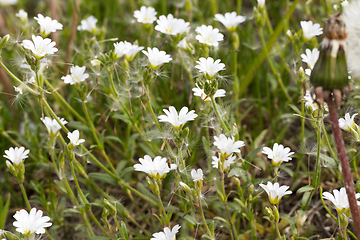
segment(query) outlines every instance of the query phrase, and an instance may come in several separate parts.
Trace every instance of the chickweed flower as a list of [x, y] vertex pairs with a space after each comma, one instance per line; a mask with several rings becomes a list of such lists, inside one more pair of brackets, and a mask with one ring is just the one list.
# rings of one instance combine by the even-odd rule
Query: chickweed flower
[[152, 48], [148, 47], [146, 52], [145, 50], [141, 51], [148, 57], [150, 67], [155, 70], [156, 69], [162, 65], [162, 64], [170, 62], [173, 59], [164, 51], [159, 51], [159, 49], [155, 47], [151, 49]]
[[[319, 109], [318, 105], [319, 104], [314, 101], [315, 95], [313, 96], [312, 97], [309, 90], [306, 90], [306, 92], [303, 98], [305, 101], [305, 106], [311, 113], [315, 112]], [[322, 105], [322, 109], [326, 114], [328, 111], [328, 107], [326, 102], [325, 101]]]
[[181, 227], [182, 226], [176, 225], [172, 228], [172, 230], [169, 229], [171, 228], [165, 227], [163, 232], [154, 233], [152, 238], [149, 240], [174, 240], [176, 239], [176, 235]]
[[219, 29], [215, 28], [213, 28], [210, 24], [209, 26], [203, 25], [198, 27], [194, 30], [196, 31], [198, 35], [195, 37], [199, 42], [209, 46], [213, 46], [217, 47], [219, 41], [223, 41], [224, 35], [220, 33], [219, 34]]
[[143, 49], [145, 48], [143, 47], [139, 47], [138, 45], [134, 45], [129, 42], [125, 41], [120, 41], [122, 42], [114, 43], [115, 53], [114, 51], [115, 57], [116, 59], [120, 59], [124, 54], [127, 61], [132, 61], [136, 54]]
[[141, 10], [135, 10], [134, 12], [134, 16], [140, 24], [141, 23], [146, 24], [150, 24], [154, 22], [157, 18], [157, 16], [156, 18], [157, 13], [153, 7], [149, 7], [143, 6], [139, 9]]
[[82, 31], [87, 31], [91, 33], [95, 34], [97, 30], [96, 24], [98, 20], [93, 16], [92, 15], [87, 18], [88, 19], [81, 20], [81, 26], [80, 24], [77, 28], [77, 30]]
[[73, 148], [86, 141], [83, 139], [79, 139], [80, 135], [78, 130], [74, 130], [72, 133], [70, 132], [67, 133], [67, 137], [69, 138], [70, 142], [70, 147]]
[[168, 14], [167, 16], [161, 15], [157, 21], [157, 26], [155, 26], [155, 30], [156, 30], [163, 33], [167, 35], [176, 35], [180, 33], [181, 34], [189, 30], [190, 28], [190, 23], [186, 22], [182, 19], [180, 19], [174, 18], [172, 14]]
[[323, 28], [320, 27], [320, 24], [316, 23], [314, 25], [312, 21], [301, 21], [300, 24], [302, 28], [303, 32], [303, 35], [306, 41], [307, 41], [313, 38], [313, 37], [321, 35], [323, 32]]
[[264, 9], [265, 4], [265, 0], [257, 0], [258, 6], [258, 7], [262, 9], [263, 7]]
[[225, 69], [225, 64], [219, 62], [222, 60], [218, 59], [214, 62], [214, 59], [210, 57], [207, 58], [201, 57], [198, 62], [197, 60], [196, 63], [199, 64], [195, 66], [199, 71], [200, 72], [205, 74], [206, 78], [210, 80], [220, 71]]
[[233, 164], [236, 157], [236, 156], [232, 154], [227, 158], [226, 158], [224, 162], [220, 161], [222, 160], [216, 156], [212, 156], [213, 161], [212, 162], [212, 166], [215, 168], [219, 169], [221, 172], [222, 170], [226, 172], [230, 169], [231, 164]]
[[[195, 84], [196, 88], [192, 88], [193, 93], [194, 91], [194, 96], [198, 96], [201, 97], [202, 100], [206, 102], [211, 101], [211, 97], [209, 92], [209, 94], [205, 93], [205, 90], [199, 87], [199, 86], [196, 82]], [[214, 99], [218, 97], [224, 97], [226, 92], [224, 89], [218, 89], [213, 96]]]
[[171, 106], [170, 105], [169, 110], [165, 109], [163, 109], [166, 115], [161, 115], [157, 118], [159, 118], [159, 122], [169, 122], [175, 128], [173, 129], [179, 130], [184, 126], [186, 122], [194, 120], [198, 115], [197, 114], [196, 115], [194, 110], [188, 111], [188, 107], [183, 107], [178, 114], [175, 108], [176, 107]]
[[310, 69], [314, 69], [313, 68], [319, 57], [319, 53], [320, 53], [318, 49], [316, 48], [312, 49], [314, 50], [306, 49], [306, 54], [301, 54], [302, 61], [306, 63]]
[[[323, 198], [329, 200], [334, 204], [336, 209], [339, 214], [341, 214], [347, 211], [348, 208], [349, 210], [349, 204], [348, 197], [346, 191], [346, 190], [343, 186], [340, 190], [334, 189], [332, 194], [329, 192], [324, 192], [323, 194]], [[356, 193], [355, 196], [356, 199], [360, 198], [360, 193]], [[357, 201], [357, 204], [360, 205], [360, 201]]]
[[40, 32], [43, 37], [49, 36], [48, 35], [52, 32], [56, 32], [57, 30], [61, 30], [63, 29], [63, 25], [56, 20], [54, 20], [47, 16], [48, 17], [44, 17], [42, 14], [38, 14], [38, 16], [33, 18], [38, 21], [38, 23], [40, 26]]
[[344, 130], [348, 132], [355, 131], [359, 128], [358, 127], [356, 123], [354, 122], [354, 118], [358, 115], [357, 113], [352, 115], [351, 118], [349, 113], [346, 113], [345, 116], [345, 118], [340, 118], [339, 121], [339, 127]]
[[269, 159], [271, 159], [274, 166], [278, 167], [283, 162], [287, 162], [293, 159], [290, 156], [294, 154], [294, 152], [289, 152], [292, 150], [288, 147], [284, 148], [284, 146], [280, 144], [276, 143], [275, 143], [273, 147], [273, 149], [271, 149], [268, 147], [264, 147], [262, 153], [266, 154], [267, 155]]
[[[51, 137], [55, 137], [58, 133], [61, 128], [60, 124], [54, 119], [48, 118], [50, 117], [46, 117], [44, 118], [40, 118], [41, 120], [45, 125], [47, 129], [49, 134]], [[68, 123], [64, 118], [59, 118], [60, 122], [64, 125]]]
[[277, 182], [273, 184], [269, 181], [268, 181], [267, 185], [261, 184], [259, 184], [267, 193], [269, 197], [270, 203], [276, 205], [274, 204], [278, 204], [281, 199], [284, 195], [291, 194], [292, 194], [292, 191], [288, 191], [286, 190], [290, 187], [285, 185], [280, 187], [278, 182]]
[[23, 147], [17, 148], [19, 147], [12, 148], [14, 147], [10, 147], [9, 150], [5, 150], [5, 155], [2, 156], [8, 159], [7, 161], [6, 159], [6, 164], [8, 167], [13, 164], [16, 168], [20, 166], [20, 165], [24, 160], [24, 159], [28, 158], [28, 153], [29, 155], [30, 150], [25, 150], [25, 148]]
[[35, 233], [38, 234], [43, 234], [45, 233], [45, 229], [46, 227], [50, 227], [52, 224], [49, 217], [47, 216], [43, 216], [43, 212], [40, 210], [35, 209], [37, 208], [32, 208], [29, 214], [25, 209], [16, 212], [13, 217], [17, 220], [12, 224], [16, 227], [16, 231], [21, 233], [25, 235], [25, 236], [29, 236]]
[[61, 77], [62, 80], [64, 80], [64, 83], [72, 85], [74, 84], [78, 84], [86, 80], [89, 76], [89, 74], [85, 73], [86, 68], [85, 66], [81, 67], [77, 66], [72, 66], [70, 69], [70, 74], [66, 76]]
[[6, 6], [7, 5], [13, 5], [17, 4], [18, 0], [0, 0], [0, 5]]
[[171, 164], [169, 168], [166, 157], [156, 156], [153, 161], [149, 155], [145, 155], [144, 158], [140, 158], [139, 160], [140, 164], [136, 164], [134, 165], [135, 171], [139, 171], [147, 173], [149, 176], [158, 179], [165, 178], [167, 173], [177, 168], [177, 164]]
[[191, 177], [192, 177], [194, 182], [201, 181], [203, 180], [203, 173], [202, 169], [197, 169], [199, 170], [192, 169], [191, 173]]
[[22, 45], [25, 49], [30, 49], [33, 54], [35, 58], [40, 59], [48, 55], [52, 55], [59, 50], [53, 46], [57, 45], [56, 44], [56, 43], [51, 41], [51, 39], [47, 38], [44, 39], [40, 36], [36, 36], [32, 35], [32, 41], [28, 40], [23, 40]]
[[221, 14], [215, 14], [215, 20], [222, 23], [227, 29], [229, 31], [233, 31], [236, 29], [237, 25], [245, 21], [247, 19], [243, 16], [239, 15], [234, 11], [235, 12], [228, 12], [223, 15]]
[[238, 153], [240, 154], [241, 152], [239, 148], [245, 146], [244, 142], [242, 141], [235, 141], [234, 137], [230, 138], [226, 137], [224, 134], [220, 134], [220, 136], [219, 137], [215, 136], [214, 137], [215, 140], [214, 145], [218, 148], [222, 156], [226, 158], [228, 157], [233, 153]]
[[14, 15], [19, 18], [20, 18], [20, 19], [23, 24], [27, 22], [28, 20], [28, 13], [22, 9], [20, 10], [19, 11], [19, 12]]

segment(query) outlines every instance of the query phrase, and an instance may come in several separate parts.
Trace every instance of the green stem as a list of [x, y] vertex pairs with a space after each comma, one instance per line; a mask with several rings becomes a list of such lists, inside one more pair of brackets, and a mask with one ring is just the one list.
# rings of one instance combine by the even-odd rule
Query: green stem
[[161, 131], [161, 128], [158, 121], [156, 117], [152, 106], [151, 103], [149, 92], [149, 88], [147, 85], [146, 89], [146, 93], [148, 105], [150, 109], [152, 116], [158, 129]]
[[23, 197], [25, 201], [26, 205], [30, 212], [31, 209], [31, 206], [28, 199], [25, 189], [23, 185], [23, 183], [19, 183]]
[[211, 232], [207, 224], [203, 210], [203, 205], [202, 207], [201, 198], [199, 201], [199, 206], [202, 219], [204, 223], [206, 229], [210, 237], [214, 237]]
[[123, 187], [129, 189], [130, 191], [144, 199], [146, 201], [154, 206], [158, 207], [159, 204], [150, 198], [143, 194], [137, 190], [133, 188], [127, 183], [125, 182], [121, 179], [120, 178], [119, 184]]
[[279, 228], [278, 223], [279, 222], [275, 222], [275, 226], [276, 230], [279, 240], [283, 240], [282, 239]]
[[231, 217], [228, 210], [227, 203], [227, 196], [225, 190], [225, 184], [224, 182], [225, 176], [223, 171], [221, 171], [222, 187], [223, 196], [224, 196], [223, 202], [228, 220], [230, 226], [232, 238], [234, 240], [236, 240], [237, 236], [236, 230], [232, 222]]
[[216, 114], [221, 124], [226, 132], [230, 132], [230, 129], [229, 128], [225, 123], [221, 115], [220, 114], [219, 109], [218, 111], [217, 105], [213, 96], [211, 96], [211, 101]]

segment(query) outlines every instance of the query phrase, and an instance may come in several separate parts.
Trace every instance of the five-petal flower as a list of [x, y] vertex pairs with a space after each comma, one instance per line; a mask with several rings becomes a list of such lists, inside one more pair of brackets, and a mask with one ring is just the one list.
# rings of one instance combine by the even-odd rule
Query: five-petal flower
[[32, 208], [29, 214], [26, 210], [22, 209], [21, 210], [16, 212], [13, 217], [17, 220], [12, 224], [16, 227], [16, 231], [21, 233], [25, 235], [25, 236], [29, 236], [35, 233], [38, 234], [43, 234], [45, 233], [45, 229], [46, 227], [50, 227], [52, 224], [49, 217], [47, 216], [43, 216], [43, 212], [40, 210], [35, 209], [37, 208]]
[[44, 17], [42, 14], [38, 14], [38, 16], [33, 18], [38, 21], [38, 23], [40, 26], [40, 32], [43, 37], [49, 36], [48, 35], [52, 32], [56, 32], [57, 30], [61, 30], [63, 29], [63, 25], [56, 20], [54, 20], [47, 16], [48, 17]]
[[215, 62], [213, 58], [210, 57], [206, 58], [202, 57], [198, 60], [200, 61], [196, 61], [197, 65], [194, 67], [196, 68], [200, 71], [198, 72], [204, 73], [207, 79], [211, 80], [218, 72], [225, 69], [225, 64], [219, 62], [222, 60], [218, 59]]
[[153, 48], [148, 47], [147, 50], [148, 51], [142, 50], [142, 51], [148, 58], [150, 67], [155, 70], [156, 69], [162, 65], [163, 63], [167, 63], [171, 61], [173, 59], [164, 51], [159, 51], [159, 49], [155, 47]]
[[47, 55], [52, 55], [59, 50], [53, 46], [57, 45], [56, 44], [56, 43], [51, 41], [51, 39], [47, 38], [44, 39], [40, 36], [38, 36], [32, 35], [32, 41], [28, 40], [23, 40], [22, 45], [25, 49], [30, 49], [33, 54], [35, 58], [40, 59], [46, 56]]
[[72, 66], [70, 69], [70, 74], [66, 76], [61, 77], [62, 80], [64, 80], [64, 83], [69, 84], [71, 85], [80, 83], [86, 80], [89, 76], [89, 74], [85, 73], [86, 68], [85, 66], [81, 67], [77, 66]]
[[181, 129], [182, 127], [186, 122], [194, 120], [198, 115], [197, 114], [196, 115], [194, 110], [188, 111], [188, 109], [187, 107], [183, 107], [180, 111], [178, 115], [178, 113], [175, 108], [176, 107], [171, 106], [170, 105], [169, 110], [165, 109], [163, 109], [166, 115], [161, 115], [158, 117], [160, 122], [168, 122], [177, 130]]
[[350, 114], [348, 113], [346, 113], [345, 116], [345, 118], [340, 118], [339, 121], [339, 127], [344, 130], [349, 132], [354, 131], [356, 131], [357, 127], [357, 125], [354, 121], [354, 118], [359, 114], [353, 114], [350, 118]]
[[[51, 137], [55, 137], [58, 133], [61, 128], [61, 125], [55, 120], [57, 119], [52, 119], [48, 117], [44, 117], [46, 118], [41, 118], [41, 120], [45, 125], [47, 129], [49, 134]], [[60, 118], [59, 121], [64, 125], [68, 123], [64, 118]]]
[[149, 155], [145, 155], [144, 158], [140, 158], [139, 160], [140, 164], [135, 164], [134, 167], [136, 171], [139, 171], [147, 173], [150, 177], [156, 178], [158, 179], [165, 178], [167, 173], [177, 168], [177, 164], [171, 164], [169, 168], [169, 166], [165, 157], [158, 156], [154, 158], [154, 161]]
[[233, 31], [236, 29], [237, 25], [245, 21], [246, 19], [246, 17], [239, 15], [234, 11], [232, 13], [228, 12], [223, 15], [221, 14], [215, 14], [215, 20], [222, 23], [227, 29], [229, 31]]
[[77, 30], [82, 31], [87, 31], [94, 34], [97, 30], [96, 24], [98, 20], [93, 16], [92, 15], [87, 18], [88, 19], [81, 20], [81, 25], [77, 26]]
[[172, 230], [169, 229], [171, 228], [165, 227], [163, 232], [154, 233], [152, 238], [149, 240], [175, 240], [175, 236], [178, 232], [181, 227], [182, 226], [176, 225], [172, 228]]
[[312, 49], [314, 50], [306, 49], [306, 54], [301, 54], [302, 61], [306, 63], [310, 69], [313, 69], [319, 57], [319, 53], [320, 53], [318, 49], [316, 48]]
[[268, 181], [267, 185], [261, 184], [259, 184], [267, 193], [269, 197], [269, 199], [272, 204], [276, 204], [280, 201], [283, 196], [288, 194], [292, 194], [292, 191], [287, 191], [289, 188], [290, 187], [285, 185], [280, 187], [278, 182], [277, 182], [273, 184], [269, 181]]
[[83, 139], [79, 139], [80, 135], [80, 134], [78, 130], [74, 130], [72, 133], [70, 132], [67, 133], [67, 137], [69, 138], [70, 142], [70, 146], [73, 148], [86, 141]]
[[285, 147], [281, 144], [275, 143], [272, 149], [268, 147], [264, 147], [262, 153], [266, 154], [268, 157], [268, 158], [272, 160], [273, 165], [277, 167], [283, 162], [287, 162], [293, 159], [290, 156], [294, 154], [294, 152], [289, 152], [292, 150], [288, 147], [284, 148]]
[[235, 141], [234, 137], [230, 138], [226, 137], [224, 134], [220, 134], [220, 136], [219, 137], [215, 136], [214, 137], [215, 140], [214, 145], [218, 148], [220, 152], [225, 158], [229, 157], [232, 153], [239, 153], [240, 155], [240, 147], [246, 146], [245, 145], [243, 141]]
[[224, 37], [224, 35], [220, 33], [219, 34], [219, 29], [215, 28], [214, 29], [211, 25], [205, 26], [207, 25], [203, 25], [198, 27], [194, 30], [199, 34], [195, 37], [200, 43], [202, 43], [209, 46], [213, 46], [217, 47], [219, 41], [223, 41]]
[[[332, 194], [329, 192], [324, 192], [323, 194], [323, 198], [329, 200], [334, 204], [337, 211], [340, 214], [344, 213], [349, 207], [349, 203], [348, 198], [346, 191], [346, 190], [343, 186], [340, 190], [334, 189]], [[356, 193], [355, 196], [356, 199], [360, 198], [360, 193]], [[357, 204], [360, 205], [360, 201], [357, 201]]]
[[323, 32], [323, 30], [318, 23], [313, 24], [313, 22], [311, 21], [301, 21], [300, 24], [302, 28], [303, 32], [303, 37], [304, 35], [305, 40], [309, 40], [313, 38], [314, 36], [318, 36], [322, 34]]
[[14, 147], [10, 147], [9, 150], [5, 150], [5, 155], [2, 156], [4, 157], [10, 160], [11, 161], [6, 160], [6, 165], [8, 166], [14, 164], [15, 166], [16, 167], [20, 165], [23, 161], [24, 159], [28, 158], [28, 153], [29, 155], [30, 150], [25, 150], [25, 148], [23, 147], [17, 148], [19, 147], [12, 148]]
[[146, 24], [150, 24], [154, 22], [157, 18], [156, 15], [157, 13], [153, 7], [149, 7], [143, 6], [139, 9], [141, 10], [135, 10], [134, 12], [134, 16], [140, 24], [141, 23]]

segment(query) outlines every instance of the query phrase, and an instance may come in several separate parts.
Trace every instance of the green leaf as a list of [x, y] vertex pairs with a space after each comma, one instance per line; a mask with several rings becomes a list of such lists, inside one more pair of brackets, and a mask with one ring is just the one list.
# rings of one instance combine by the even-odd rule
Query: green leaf
[[212, 219], [217, 220], [223, 222], [227, 224], [228, 223], [227, 220], [221, 217], [219, 217], [217, 216]]
[[0, 196], [0, 229], [4, 229], [6, 220], [8, 214], [8, 210], [9, 208], [11, 195], [8, 195], [8, 197], [5, 204], [3, 202], [3, 198], [4, 197]]
[[120, 230], [119, 228], [122, 237], [126, 240], [130, 239], [128, 237], [128, 231], [126, 225], [124, 221], [121, 221], [120, 226], [121, 224]]
[[313, 186], [309, 185], [302, 187], [299, 189], [298, 188], [297, 194], [305, 192], [311, 191], [315, 189]]
[[112, 184], [113, 185], [117, 185], [117, 182], [114, 180], [115, 179], [106, 173], [90, 173], [88, 174], [91, 179], [100, 181], [100, 182]]

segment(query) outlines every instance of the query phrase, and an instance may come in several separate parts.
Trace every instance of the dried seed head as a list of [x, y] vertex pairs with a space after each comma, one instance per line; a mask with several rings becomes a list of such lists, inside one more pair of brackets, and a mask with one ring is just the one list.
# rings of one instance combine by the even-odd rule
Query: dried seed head
[[328, 16], [328, 20], [325, 22], [324, 31], [324, 35], [329, 39], [343, 40], [346, 39], [348, 32], [347, 34], [347, 29], [344, 22], [342, 20], [340, 15], [341, 13], [339, 12], [332, 16]]

